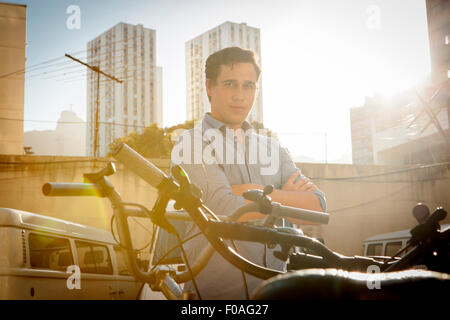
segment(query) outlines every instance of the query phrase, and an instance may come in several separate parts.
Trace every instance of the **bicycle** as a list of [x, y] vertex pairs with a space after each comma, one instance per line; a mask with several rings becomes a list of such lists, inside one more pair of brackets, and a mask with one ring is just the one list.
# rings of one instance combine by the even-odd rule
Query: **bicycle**
[[[317, 240], [302, 235], [290, 228], [277, 228], [273, 222], [279, 217], [287, 217], [319, 223], [328, 223], [329, 214], [284, 206], [271, 200], [268, 196], [272, 188], [267, 185], [264, 191], [252, 190], [245, 193], [244, 197], [252, 202], [240, 208], [229, 217], [217, 216], [201, 202], [201, 190], [191, 183], [185, 172], [178, 165], [172, 168], [172, 177], [168, 176], [125, 144], [120, 144], [113, 153], [113, 157], [158, 190], [158, 197], [151, 211], [140, 204], [124, 202], [107, 177], [115, 173], [115, 166], [111, 162], [100, 172], [83, 175], [87, 183], [80, 184], [48, 183], [43, 186], [43, 193], [48, 196], [96, 196], [107, 197], [111, 203], [117, 223], [120, 245], [126, 249], [130, 268], [136, 279], [149, 284], [152, 290], [160, 290], [169, 299], [189, 299], [193, 297], [192, 293], [183, 292], [177, 285], [192, 280], [195, 284], [195, 277], [204, 267], [215, 250], [236, 267], [256, 277], [269, 281], [269, 287], [278, 281], [285, 281], [286, 277], [283, 272], [260, 266], [242, 257], [225, 243], [224, 239], [240, 240], [282, 245], [279, 259], [288, 259], [292, 270], [308, 268], [330, 268], [351, 271], [365, 271], [372, 265], [387, 273], [408, 269], [426, 258], [429, 266], [441, 265], [434, 258], [430, 260], [429, 253], [447, 263], [441, 272], [448, 272], [448, 245], [450, 237], [450, 230], [440, 233], [437, 226], [447, 213], [443, 208], [438, 208], [424, 224], [420, 224], [414, 228], [411, 245], [416, 247], [404, 257], [387, 261], [380, 261], [373, 258], [356, 256], [347, 257], [333, 251]], [[173, 219], [193, 221], [211, 244], [204, 250], [192, 268], [187, 262], [187, 271], [178, 272], [164, 268], [156, 268], [146, 271], [140, 270], [132, 244], [127, 218], [133, 216], [150, 218], [153, 223], [176, 235], [185, 261], [187, 261], [180, 236], [169, 220]], [[243, 213], [257, 211], [267, 215], [263, 226], [259, 226], [235, 222]], [[445, 273], [429, 273], [422, 283], [429, 279], [436, 280], [448, 288], [450, 279]], [[274, 298], [273, 289], [268, 296], [266, 284], [255, 294], [254, 298]], [[167, 214], [166, 210], [169, 200], [175, 200], [175, 208], [184, 210], [188, 213], [177, 213]], [[306, 248], [315, 255], [299, 252], [295, 253], [289, 252], [292, 247]], [[286, 297], [285, 293], [276, 291], [275, 296]]]

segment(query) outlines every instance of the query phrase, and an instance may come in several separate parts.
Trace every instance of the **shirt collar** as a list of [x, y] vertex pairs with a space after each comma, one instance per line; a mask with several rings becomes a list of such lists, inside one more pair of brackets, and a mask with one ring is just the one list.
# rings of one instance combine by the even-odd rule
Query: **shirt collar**
[[[209, 128], [217, 129], [222, 130], [226, 128], [230, 128], [228, 125], [216, 119], [212, 116], [210, 112], [206, 112], [204, 118], [203, 123]], [[253, 127], [249, 122], [245, 120], [242, 125], [242, 129], [245, 131], [250, 130], [248, 129], [253, 129]]]

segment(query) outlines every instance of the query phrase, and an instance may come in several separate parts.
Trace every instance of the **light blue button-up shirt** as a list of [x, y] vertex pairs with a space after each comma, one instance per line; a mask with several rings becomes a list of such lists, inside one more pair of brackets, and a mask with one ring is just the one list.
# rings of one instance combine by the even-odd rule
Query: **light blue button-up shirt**
[[[299, 171], [286, 149], [282, 148], [276, 140], [266, 136], [257, 134], [251, 125], [245, 121], [241, 127], [245, 132], [245, 147], [239, 144], [238, 140], [230, 127], [206, 113], [202, 123], [181, 135], [172, 152], [172, 164], [180, 164], [188, 175], [192, 183], [196, 184], [202, 191], [202, 199], [205, 205], [218, 215], [229, 215], [245, 204], [243, 196], [237, 196], [232, 193], [231, 185], [240, 184], [274, 185], [279, 190], [294, 172]], [[208, 265], [198, 275], [196, 279], [202, 299], [246, 299], [245, 290], [241, 271], [233, 266], [215, 252]], [[272, 252], [281, 248], [266, 250], [264, 245], [250, 242], [235, 241], [239, 254], [255, 263], [262, 265], [266, 262], [268, 267], [280, 270], [285, 270], [285, 263], [275, 258]], [[191, 265], [206, 246], [206, 239], [202, 235], [184, 245]], [[250, 296], [252, 292], [262, 280], [245, 274]], [[326, 201], [323, 192], [315, 189], [314, 193], [319, 199], [322, 207], [326, 212]], [[198, 232], [197, 228], [188, 227], [186, 237]], [[193, 285], [189, 282], [184, 288], [192, 291]]]

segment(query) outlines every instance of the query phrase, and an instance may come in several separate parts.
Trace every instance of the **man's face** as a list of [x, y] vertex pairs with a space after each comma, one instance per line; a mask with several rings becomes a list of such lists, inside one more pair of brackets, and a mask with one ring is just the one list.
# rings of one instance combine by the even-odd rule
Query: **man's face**
[[240, 128], [242, 124], [251, 110], [254, 102], [257, 86], [257, 76], [254, 67], [251, 63], [237, 63], [233, 65], [221, 65], [219, 74], [214, 85], [207, 78], [206, 83], [206, 89], [208, 94], [211, 98], [211, 115], [215, 118], [227, 124], [234, 129]]

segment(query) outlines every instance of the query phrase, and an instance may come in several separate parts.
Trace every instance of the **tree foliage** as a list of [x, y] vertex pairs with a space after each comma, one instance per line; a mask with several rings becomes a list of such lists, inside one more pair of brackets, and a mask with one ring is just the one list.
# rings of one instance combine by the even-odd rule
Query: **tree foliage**
[[143, 132], [139, 134], [135, 131], [131, 132], [128, 136], [119, 138], [112, 142], [109, 146], [110, 152], [116, 148], [122, 142], [127, 144], [137, 152], [143, 156], [147, 158], [169, 158], [173, 143], [170, 138], [163, 129], [159, 128], [156, 124], [152, 124], [145, 128]]

